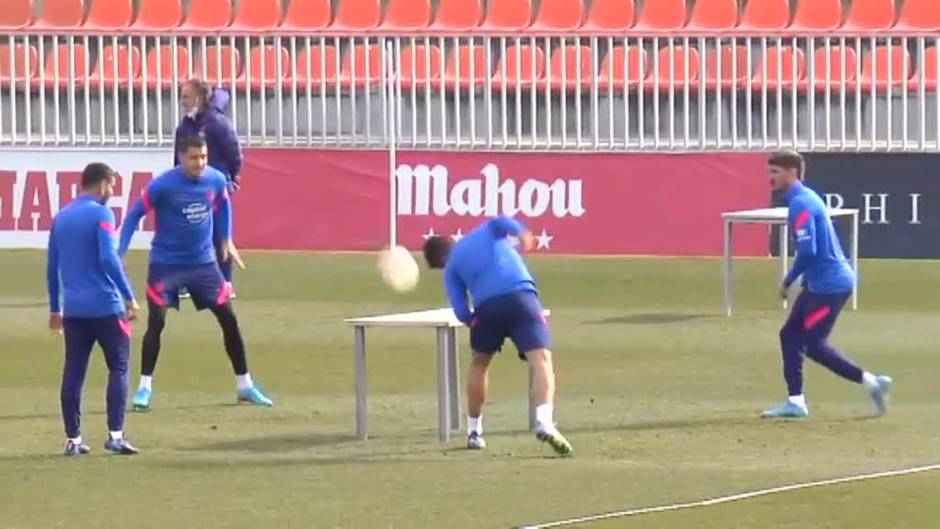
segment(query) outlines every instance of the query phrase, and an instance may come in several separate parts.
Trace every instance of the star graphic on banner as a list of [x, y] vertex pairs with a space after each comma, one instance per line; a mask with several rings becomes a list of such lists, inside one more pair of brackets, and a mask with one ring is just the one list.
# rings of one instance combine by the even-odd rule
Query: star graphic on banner
[[462, 229], [458, 229], [455, 234], [451, 235], [454, 242], [459, 242], [464, 236]]
[[434, 230], [432, 226], [431, 228], [429, 228], [428, 232], [422, 235], [423, 239], [427, 240], [438, 235]]
[[550, 249], [550, 244], [554, 237], [549, 235], [543, 227], [540, 234], [535, 237], [537, 243], [536, 250], [545, 249]]

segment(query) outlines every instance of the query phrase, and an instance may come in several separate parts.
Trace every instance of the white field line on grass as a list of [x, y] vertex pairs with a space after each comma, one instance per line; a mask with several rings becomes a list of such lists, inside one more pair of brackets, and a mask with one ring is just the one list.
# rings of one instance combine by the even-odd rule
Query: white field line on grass
[[940, 470], [940, 463], [895, 470], [793, 484], [723, 496], [698, 501], [618, 511], [591, 515], [563, 520], [530, 524], [519, 526], [515, 529], [541, 529], [627, 517], [645, 514], [674, 511], [717, 505], [768, 495], [804, 489], [889, 477], [914, 474]]

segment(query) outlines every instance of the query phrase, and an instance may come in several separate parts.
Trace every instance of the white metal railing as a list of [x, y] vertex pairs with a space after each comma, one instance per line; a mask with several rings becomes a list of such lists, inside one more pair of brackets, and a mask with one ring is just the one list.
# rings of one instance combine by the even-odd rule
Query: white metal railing
[[[187, 78], [200, 76], [233, 95], [228, 112], [246, 146], [379, 147], [385, 145], [389, 116], [395, 116], [397, 144], [405, 148], [552, 150], [764, 150], [790, 146], [803, 150], [930, 151], [940, 149], [939, 37], [826, 36], [720, 37], [682, 36], [611, 36], [579, 37], [537, 36], [224, 36], [58, 35], [0, 35], [0, 145], [169, 145], [180, 117], [178, 86]], [[392, 72], [394, 98], [383, 88], [383, 72]]]

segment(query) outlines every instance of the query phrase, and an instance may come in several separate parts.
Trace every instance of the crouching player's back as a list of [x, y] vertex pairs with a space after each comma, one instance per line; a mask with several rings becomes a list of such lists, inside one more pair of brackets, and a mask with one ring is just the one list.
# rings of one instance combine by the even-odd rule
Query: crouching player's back
[[[457, 318], [470, 327], [473, 357], [468, 376], [468, 448], [483, 448], [482, 408], [488, 389], [488, 368], [493, 355], [499, 351], [507, 337], [513, 342], [521, 359], [528, 363], [532, 376], [532, 402], [536, 404], [537, 437], [550, 445], [559, 454], [569, 454], [573, 448], [556, 429], [553, 418], [555, 382], [549, 330], [538, 295], [535, 281], [509, 236], [518, 237], [526, 250], [531, 249], [534, 237], [517, 221], [506, 216], [487, 221], [455, 244], [448, 238], [432, 237], [424, 244], [425, 259], [431, 268], [443, 269], [447, 294]], [[468, 292], [473, 301], [474, 309], [470, 310]]]

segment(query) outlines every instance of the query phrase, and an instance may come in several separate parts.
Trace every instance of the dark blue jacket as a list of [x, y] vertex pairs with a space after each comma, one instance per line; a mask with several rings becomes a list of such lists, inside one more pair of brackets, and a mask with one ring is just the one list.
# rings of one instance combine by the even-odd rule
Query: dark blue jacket
[[[200, 136], [205, 139], [208, 149], [208, 164], [222, 172], [230, 184], [235, 181], [242, 168], [243, 158], [241, 149], [236, 132], [231, 122], [224, 114], [230, 99], [228, 92], [217, 87], [212, 93], [203, 110], [193, 118], [185, 115], [176, 129], [176, 139], [177, 145], [181, 139], [194, 136]], [[174, 147], [174, 166], [179, 165], [179, 158]]]

